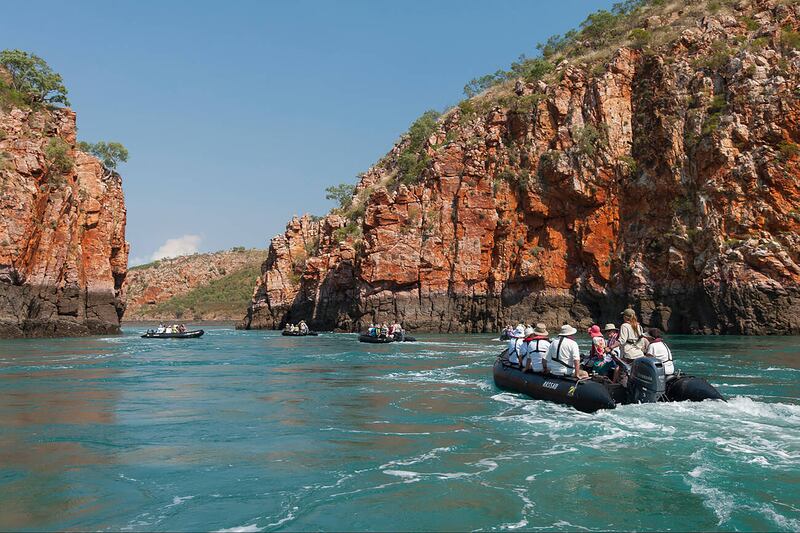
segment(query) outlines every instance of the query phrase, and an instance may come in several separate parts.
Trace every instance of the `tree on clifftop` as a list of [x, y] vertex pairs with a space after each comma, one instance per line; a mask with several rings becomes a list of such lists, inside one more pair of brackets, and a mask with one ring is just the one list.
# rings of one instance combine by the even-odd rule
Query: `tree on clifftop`
[[331, 186], [325, 189], [326, 193], [326, 199], [336, 201], [341, 209], [343, 209], [351, 203], [353, 193], [355, 189], [355, 185], [343, 183], [342, 184]]
[[37, 56], [20, 50], [2, 50], [0, 54], [0, 68], [4, 69], [8, 75], [0, 78], [0, 89], [13, 92], [15, 97], [21, 97], [28, 105], [47, 104], [55, 104], [59, 103], [68, 106], [67, 92], [60, 74], [54, 72], [44, 60]]
[[90, 143], [83, 141], [79, 141], [78, 148], [82, 151], [91, 154], [100, 159], [105, 168], [109, 170], [115, 170], [119, 162], [127, 162], [128, 158], [128, 151], [120, 142], [105, 142], [101, 141], [96, 143]]

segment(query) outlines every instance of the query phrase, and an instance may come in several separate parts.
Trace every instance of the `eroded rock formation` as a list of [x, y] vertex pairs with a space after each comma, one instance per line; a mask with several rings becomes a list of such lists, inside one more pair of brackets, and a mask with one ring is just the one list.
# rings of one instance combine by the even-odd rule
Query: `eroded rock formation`
[[74, 113], [68, 109], [38, 110], [12, 108], [0, 110], [0, 337], [37, 336], [67, 336], [117, 332], [124, 307], [119, 294], [127, 271], [128, 245], [125, 240], [126, 213], [120, 176], [104, 168], [97, 159], [75, 149], [76, 124]]
[[620, 47], [600, 69], [563, 62], [550, 84], [517, 82], [514, 95], [483, 112], [469, 113], [467, 105], [454, 108], [442, 117], [424, 147], [428, 162], [418, 183], [401, 184], [397, 179], [400, 155], [410, 142], [405, 138], [360, 180], [355, 198], [366, 198], [365, 210], [348, 220], [335, 213], [317, 222], [307, 217], [291, 220], [284, 235], [275, 236], [242, 328], [275, 328], [305, 318], [314, 329], [356, 330], [372, 320], [403, 321], [408, 328], [444, 331], [488, 331], [517, 320], [546, 322], [552, 327], [567, 319], [582, 323], [619, 321], [619, 311], [632, 304], [646, 323], [674, 332], [766, 334], [800, 332], [800, 53], [786, 37], [797, 33], [800, 5], [766, 0], [740, 3], [734, 13], [697, 18], [667, 43], [648, 50]]

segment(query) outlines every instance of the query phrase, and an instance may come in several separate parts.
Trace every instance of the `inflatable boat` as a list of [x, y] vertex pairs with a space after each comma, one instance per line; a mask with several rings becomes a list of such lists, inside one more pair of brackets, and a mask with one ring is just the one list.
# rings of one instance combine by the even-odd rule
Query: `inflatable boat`
[[415, 338], [407, 335], [403, 335], [397, 334], [392, 337], [378, 337], [372, 336], [365, 334], [359, 334], [359, 342], [367, 343], [382, 344], [386, 344], [394, 342], [414, 342], [417, 340]]
[[291, 336], [295, 337], [308, 336], [318, 336], [318, 332], [310, 331], [305, 332], [295, 331], [291, 331], [283, 330], [282, 333], [283, 336]]
[[141, 335], [141, 338], [148, 338], [171, 339], [179, 339], [196, 338], [200, 337], [204, 334], [204, 330], [200, 329], [201, 330], [196, 330], [179, 333], [157, 333], [153, 330], [148, 330], [145, 334]]
[[669, 401], [683, 401], [724, 400], [720, 392], [704, 379], [679, 373], [667, 378], [661, 362], [656, 359], [647, 357], [636, 359], [632, 365], [627, 387], [613, 383], [608, 378], [601, 376], [593, 376], [580, 380], [575, 378], [548, 374], [523, 372], [518, 366], [509, 363], [505, 351], [497, 359], [493, 368], [494, 381], [498, 388], [528, 395], [533, 398], [572, 406], [578, 410], [589, 413], [604, 409], [612, 409], [619, 405], [638, 403], [651, 403]]

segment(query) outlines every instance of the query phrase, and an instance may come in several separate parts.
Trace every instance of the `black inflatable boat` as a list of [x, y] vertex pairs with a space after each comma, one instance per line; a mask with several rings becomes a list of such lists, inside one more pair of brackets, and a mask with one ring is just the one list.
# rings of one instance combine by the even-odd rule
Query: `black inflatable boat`
[[397, 334], [392, 337], [378, 337], [372, 336], [365, 334], [359, 334], [359, 341], [364, 343], [385, 344], [396, 342], [415, 342], [416, 338], [406, 335]]
[[200, 329], [201, 330], [196, 330], [179, 333], [157, 333], [152, 330], [147, 331], [145, 334], [141, 335], [141, 338], [148, 338], [171, 339], [179, 339], [196, 338], [200, 337], [204, 334], [204, 330]]
[[679, 372], [667, 379], [661, 362], [653, 358], [646, 357], [635, 360], [632, 366], [627, 388], [619, 384], [614, 384], [607, 377], [595, 376], [581, 380], [571, 377], [556, 376], [549, 374], [523, 372], [518, 366], [509, 364], [505, 350], [494, 363], [493, 372], [495, 384], [502, 389], [525, 394], [533, 398], [572, 406], [581, 411], [590, 413], [603, 409], [614, 409], [616, 405], [636, 403], [653, 403], [661, 401], [702, 401], [707, 399], [724, 400], [720, 392], [704, 379], [683, 374]]
[[283, 330], [282, 333], [283, 336], [291, 336], [295, 337], [308, 336], [318, 336], [318, 332], [311, 331], [305, 332], [295, 331], [291, 331]]

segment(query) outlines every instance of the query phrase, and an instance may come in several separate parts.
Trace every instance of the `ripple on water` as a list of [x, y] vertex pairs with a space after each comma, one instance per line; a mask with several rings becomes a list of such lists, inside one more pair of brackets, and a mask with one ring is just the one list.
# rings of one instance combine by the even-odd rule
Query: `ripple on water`
[[[746, 353], [733, 350], [728, 339], [677, 338], [672, 344], [686, 370], [707, 376], [733, 397], [727, 402], [625, 406], [591, 415], [494, 389], [490, 368], [501, 345], [484, 336], [422, 336], [421, 342], [376, 347], [358, 343], [354, 335], [328, 335], [315, 339], [287, 339], [271, 333], [209, 328], [207, 336], [197, 343], [143, 343], [135, 336], [0, 344], [0, 479], [1, 529], [198, 530], [227, 531], [381, 529], [438, 530], [556, 529], [799, 530], [800, 413], [791, 344], [779, 338], [759, 341], [776, 349]], [[561, 512], [565, 493], [576, 503], [568, 518]], [[636, 501], [640, 512], [628, 514], [628, 501]], [[763, 354], [781, 352], [783, 360]]]

